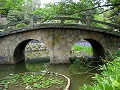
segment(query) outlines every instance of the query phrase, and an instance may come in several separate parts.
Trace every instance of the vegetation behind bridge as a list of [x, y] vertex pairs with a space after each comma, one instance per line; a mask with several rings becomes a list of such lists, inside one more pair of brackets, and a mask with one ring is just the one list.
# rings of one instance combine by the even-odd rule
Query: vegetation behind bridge
[[[73, 0], [60, 0], [57, 2], [52, 3], [46, 4], [45, 3], [44, 8], [41, 4], [40, 0], [0, 0], [0, 12], [2, 16], [6, 16], [8, 20], [12, 20], [14, 21], [19, 20], [17, 21], [27, 18], [30, 14], [34, 14], [40, 16], [45, 16], [43, 17], [48, 18], [52, 16], [67, 16], [78, 17], [82, 17], [84, 18], [88, 16], [91, 16], [91, 18], [94, 18], [98, 20], [105, 21], [112, 23], [118, 24], [119, 26], [120, 20], [120, 11], [119, 13], [120, 5], [119, 0], [86, 0], [81, 0], [77, 2], [76, 2]], [[11, 13], [12, 11], [12, 15]]]

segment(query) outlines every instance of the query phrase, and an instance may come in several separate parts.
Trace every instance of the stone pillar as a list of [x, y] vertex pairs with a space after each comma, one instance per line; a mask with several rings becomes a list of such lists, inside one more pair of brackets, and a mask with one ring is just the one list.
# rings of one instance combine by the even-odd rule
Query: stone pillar
[[[66, 39], [61, 38], [63, 37], [61, 33], [61, 30], [53, 30], [52, 34], [53, 33], [52, 37], [53, 35], [52, 39], [53, 37], [52, 43], [52, 47], [50, 51], [50, 63], [53, 64], [63, 64], [70, 63], [69, 59], [70, 55], [69, 51], [70, 51], [69, 47], [67, 46], [68, 42], [67, 44]], [[64, 40], [64, 44], [62, 43]]]
[[70, 63], [69, 58], [70, 54], [69, 56], [68, 52], [64, 52], [63, 50], [53, 50], [51, 55], [50, 58], [50, 63], [53, 64], [63, 64]]
[[34, 22], [33, 19], [34, 17], [31, 13], [30, 18], [30, 27], [32, 28], [34, 26]]
[[91, 25], [91, 17], [89, 16], [87, 16], [87, 29], [90, 29]]

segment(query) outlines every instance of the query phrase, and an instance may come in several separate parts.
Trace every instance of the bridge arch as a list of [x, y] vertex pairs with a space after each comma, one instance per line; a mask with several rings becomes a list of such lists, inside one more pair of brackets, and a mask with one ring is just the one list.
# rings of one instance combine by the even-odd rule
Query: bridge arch
[[[86, 39], [76, 40], [78, 41], [74, 43], [74, 44], [82, 40], [85, 40], [86, 41], [91, 45], [92, 49], [92, 58], [95, 59], [102, 59], [100, 58], [105, 59], [105, 51], [103, 47], [100, 43], [100, 42], [97, 41], [93, 39], [85, 38]], [[85, 52], [84, 54], [86, 54]], [[72, 43], [72, 45], [73, 45], [73, 44]]]
[[[23, 42], [18, 43], [18, 44], [15, 48], [13, 55], [13, 59], [15, 63], [20, 62], [24, 62], [25, 58], [26, 58], [25, 55], [25, 51], [26, 45], [31, 41], [36, 39], [28, 39], [26, 40], [21, 41]], [[41, 42], [42, 41], [36, 40], [37, 41]]]
[[29, 40], [25, 40], [19, 43], [15, 49], [14, 51], [13, 58], [14, 62], [17, 62], [25, 60], [25, 53], [24, 55], [25, 48], [29, 41], [30, 43], [30, 41], [34, 39], [27, 39]]
[[100, 43], [100, 42], [97, 41], [93, 39], [84, 39], [87, 41], [91, 44], [93, 52], [93, 56], [92, 57], [96, 59], [102, 59], [100, 58], [105, 59], [105, 51], [103, 47]]

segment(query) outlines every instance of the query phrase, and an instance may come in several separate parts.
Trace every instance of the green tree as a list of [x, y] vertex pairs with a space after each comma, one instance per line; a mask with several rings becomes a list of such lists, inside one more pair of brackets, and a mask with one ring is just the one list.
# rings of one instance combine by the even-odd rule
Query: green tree
[[21, 10], [21, 6], [24, 4], [24, 0], [0, 0], [0, 13], [6, 15], [8, 14], [9, 10]]
[[105, 20], [110, 22], [113, 23], [118, 24], [119, 26], [120, 20], [120, 1], [118, 0], [108, 0], [108, 3], [111, 4], [110, 10], [104, 13], [105, 19]]
[[49, 18], [51, 16], [66, 16], [81, 17], [85, 17], [89, 15], [92, 17], [90, 18], [94, 18], [98, 20], [104, 20], [113, 23], [120, 23], [120, 5], [119, 0], [106, 0], [108, 1], [102, 0], [79, 0], [79, 2], [75, 2], [74, 0], [61, 0], [57, 2], [46, 4], [45, 7], [40, 8], [41, 4], [40, 0], [0, 0], [0, 13], [7, 15], [9, 11], [10, 10], [14, 10], [21, 11], [27, 18], [27, 15], [32, 14], [40, 15], [41, 16], [46, 16], [44, 17]]
[[95, 8], [95, 7], [100, 5], [102, 1], [105, 1], [103, 0], [81, 0], [78, 2], [73, 1], [75, 0], [61, 0], [61, 1], [53, 3], [46, 4], [45, 7], [45, 11], [48, 11], [46, 12], [50, 14], [48, 15], [61, 16], [59, 15], [63, 16], [67, 16], [65, 15], [69, 16], [78, 17], [84, 16], [84, 17], [88, 15], [94, 16], [94, 15], [104, 9], [102, 7], [100, 8]]
[[15, 10], [9, 10], [9, 12], [7, 16], [7, 18], [10, 22], [14, 22], [21, 21], [23, 18], [23, 13], [19, 11]]
[[26, 12], [25, 11], [32, 13], [32, 11], [36, 8], [40, 7], [41, 3], [40, 0], [0, 0], [0, 13], [6, 15], [8, 14], [9, 10], [14, 10]]

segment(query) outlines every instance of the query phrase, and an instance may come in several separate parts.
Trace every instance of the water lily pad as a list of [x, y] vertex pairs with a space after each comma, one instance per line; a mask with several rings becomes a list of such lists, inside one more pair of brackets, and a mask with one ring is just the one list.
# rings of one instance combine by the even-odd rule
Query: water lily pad
[[[34, 90], [41, 90], [46, 89], [51, 90], [55, 90], [57, 86], [58, 87], [62, 89], [62, 90], [64, 89], [63, 86], [65, 87], [65, 85], [67, 85], [66, 79], [63, 77], [62, 76], [60, 77], [58, 73], [57, 75], [53, 73], [51, 75], [50, 72], [46, 74], [46, 72], [40, 72], [42, 73], [35, 72], [37, 73], [33, 72], [32, 73], [30, 72], [27, 73], [16, 74], [10, 75], [6, 78], [8, 79], [3, 79], [0, 81], [0, 85], [4, 85], [2, 87], [0, 86], [2, 89], [0, 89], [1, 90], [5, 89], [9, 89], [9, 86], [11, 86], [15, 88], [15, 87], [18, 88], [22, 87], [22, 90], [26, 90], [27, 89], [32, 90], [36, 89]], [[3, 87], [5, 88], [2, 88]]]

